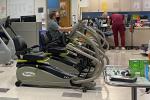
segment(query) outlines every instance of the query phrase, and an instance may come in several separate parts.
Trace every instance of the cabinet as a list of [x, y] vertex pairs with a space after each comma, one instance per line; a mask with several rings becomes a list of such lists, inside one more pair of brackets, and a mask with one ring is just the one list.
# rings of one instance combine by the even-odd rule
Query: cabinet
[[[28, 47], [30, 47], [34, 45], [39, 45], [39, 30], [43, 29], [42, 28], [42, 23], [40, 22], [13, 22], [12, 25], [13, 30], [14, 29], [17, 34], [18, 35], [24, 38], [26, 43], [28, 44]], [[13, 38], [14, 34], [10, 31], [8, 29], [8, 31], [11, 37], [12, 36]]]

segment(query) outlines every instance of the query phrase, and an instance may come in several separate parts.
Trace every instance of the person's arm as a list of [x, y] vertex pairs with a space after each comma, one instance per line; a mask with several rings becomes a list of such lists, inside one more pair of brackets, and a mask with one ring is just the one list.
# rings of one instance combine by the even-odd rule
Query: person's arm
[[56, 31], [59, 30], [57, 31], [67, 32], [72, 30], [72, 27], [63, 27], [59, 26], [56, 22], [52, 21], [54, 22], [51, 22], [49, 26], [52, 30]]
[[59, 30], [65, 32], [71, 31], [72, 29], [72, 27], [63, 27], [59, 26]]

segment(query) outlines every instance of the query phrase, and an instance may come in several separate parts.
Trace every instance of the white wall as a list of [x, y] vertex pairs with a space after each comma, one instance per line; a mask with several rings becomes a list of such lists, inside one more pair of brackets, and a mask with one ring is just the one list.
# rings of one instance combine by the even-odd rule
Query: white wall
[[150, 11], [150, 0], [93, 0], [89, 0], [89, 7], [88, 7], [82, 10], [85, 12], [96, 12], [98, 11], [103, 12], [102, 9], [102, 5], [103, 5], [105, 4], [101, 3], [105, 1], [106, 3], [107, 8], [108, 12], [111, 11], [109, 12], [124, 11]]
[[[72, 26], [73, 25], [75, 24], [73, 22], [75, 22], [73, 21], [78, 22], [78, 20], [80, 16], [80, 6], [79, 8], [80, 4], [79, 6], [80, 1], [79, 3], [80, 0], [71, 0], [71, 8], [72, 6], [71, 10], [72, 16], [71, 15], [72, 19], [71, 17], [72, 21]], [[75, 21], [73, 18], [74, 14], [75, 16]]]
[[44, 14], [46, 14], [46, 1], [48, 0], [35, 0], [35, 13], [37, 16], [37, 20], [40, 20], [41, 17], [38, 15], [42, 15], [38, 13], [38, 8], [43, 7], [44, 9]]
[[6, 0], [0, 0], [0, 18], [2, 18], [6, 17]]
[[85, 12], [90, 12], [88, 11], [93, 12], [99, 12], [100, 8], [100, 0], [93, 0], [95, 1], [91, 0], [87, 0], [87, 1], [89, 5], [86, 6], [82, 8], [82, 11]]
[[[46, 29], [47, 25], [47, 0], [35, 0], [35, 14], [37, 18], [37, 22], [42, 22], [42, 25], [43, 29]], [[44, 12], [42, 13], [38, 13], [38, 8], [40, 8], [43, 7], [44, 8]]]

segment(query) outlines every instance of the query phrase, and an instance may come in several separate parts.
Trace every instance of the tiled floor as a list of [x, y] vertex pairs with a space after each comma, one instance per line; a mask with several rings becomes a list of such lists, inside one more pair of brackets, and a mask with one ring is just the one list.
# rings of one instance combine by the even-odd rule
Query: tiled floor
[[[91, 90], [86, 93], [81, 93], [83, 92], [77, 89], [68, 89], [50, 88], [46, 88], [20, 87], [15, 87], [15, 83], [16, 79], [15, 73], [16, 69], [15, 65], [12, 67], [6, 67], [1, 65], [0, 68], [0, 72], [0, 100], [131, 100], [131, 93], [130, 88], [126, 88], [107, 86], [109, 85], [104, 84], [103, 80], [102, 79], [104, 78], [100, 78], [96, 80], [97, 84], [97, 89], [95, 90]], [[128, 66], [128, 59], [137, 58], [148, 59], [143, 57], [142, 57], [139, 52], [134, 50], [130, 51], [124, 50], [125, 51], [113, 50], [106, 52], [110, 59], [110, 63], [113, 65], [124, 65], [121, 67], [125, 67]], [[150, 96], [150, 94], [142, 94], [144, 93], [144, 89], [138, 89], [138, 100], [149, 100]], [[7, 91], [5, 91], [6, 90], [3, 88], [10, 89]], [[4, 91], [1, 91], [1, 90], [5, 90]], [[102, 89], [100, 88], [101, 86], [102, 88]]]

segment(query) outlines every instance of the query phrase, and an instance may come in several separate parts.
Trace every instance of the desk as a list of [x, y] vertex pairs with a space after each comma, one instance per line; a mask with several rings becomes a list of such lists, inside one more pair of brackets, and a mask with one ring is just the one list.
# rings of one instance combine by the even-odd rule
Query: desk
[[143, 77], [138, 77], [136, 82], [135, 83], [131, 83], [121, 82], [111, 81], [110, 78], [112, 76], [114, 76], [114, 72], [112, 71], [117, 70], [122, 71], [127, 69], [129, 68], [120, 68], [117, 66], [112, 66], [110, 65], [105, 67], [107, 68], [104, 70], [104, 79], [105, 83], [112, 86], [123, 87], [131, 87], [131, 92], [132, 90], [131, 94], [132, 92], [132, 100], [137, 100], [137, 88], [150, 88], [150, 81], [147, 80]]

